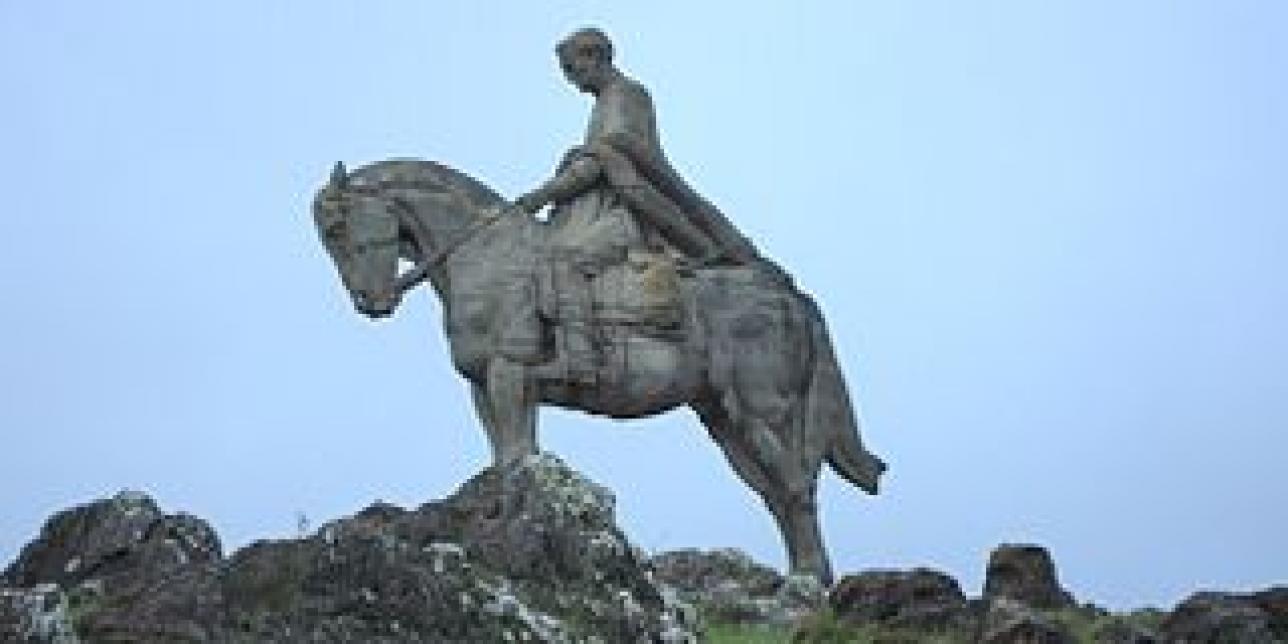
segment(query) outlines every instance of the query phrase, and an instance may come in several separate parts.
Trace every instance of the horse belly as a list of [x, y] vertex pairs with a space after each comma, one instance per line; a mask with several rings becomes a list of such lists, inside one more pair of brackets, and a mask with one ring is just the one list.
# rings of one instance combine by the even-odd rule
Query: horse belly
[[606, 344], [605, 362], [596, 412], [615, 418], [636, 418], [658, 414], [690, 401], [695, 393], [699, 381], [693, 349], [685, 343], [618, 331]]

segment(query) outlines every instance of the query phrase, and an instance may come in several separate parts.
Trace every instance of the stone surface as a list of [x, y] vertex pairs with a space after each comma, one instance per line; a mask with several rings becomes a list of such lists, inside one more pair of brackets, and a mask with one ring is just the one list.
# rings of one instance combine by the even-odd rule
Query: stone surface
[[966, 618], [967, 601], [956, 580], [941, 572], [920, 568], [908, 571], [879, 570], [862, 572], [844, 577], [831, 591], [828, 602], [838, 618], [856, 624], [872, 623], [890, 627], [929, 630], [943, 629], [960, 624]]
[[1056, 623], [1021, 602], [1005, 597], [997, 597], [989, 601], [977, 638], [978, 644], [1075, 644], [1073, 637]]
[[1040, 546], [1027, 544], [1004, 544], [993, 550], [988, 561], [983, 595], [985, 599], [1005, 597], [1016, 600], [1035, 608], [1053, 609], [1076, 606], [1073, 596], [1060, 586], [1054, 562], [1046, 549]]
[[1274, 613], [1276, 605], [1281, 612], [1284, 589], [1280, 588], [1259, 593], [1247, 594], [1212, 592], [1199, 592], [1182, 601], [1164, 621], [1160, 629], [1165, 642], [1176, 644], [1265, 644], [1288, 641], [1288, 633], [1284, 630], [1285, 616], [1283, 612]]
[[1093, 634], [1094, 640], [1097, 644], [1160, 644], [1162, 640], [1157, 632], [1128, 622], [1123, 619], [1111, 618], [1098, 627]]
[[45, 582], [70, 587], [87, 578], [114, 579], [117, 572], [127, 571], [129, 575], [162, 574], [175, 567], [217, 561], [222, 555], [218, 537], [205, 521], [186, 514], [164, 515], [152, 499], [141, 493], [126, 491], [112, 497], [59, 512], [47, 521], [39, 537], [24, 548], [17, 559], [0, 576], [0, 583], [11, 586], [28, 587]]
[[1288, 586], [1279, 586], [1249, 594], [1248, 598], [1267, 614], [1271, 631], [1281, 640], [1288, 641]]
[[748, 596], [771, 596], [783, 585], [783, 576], [772, 568], [756, 562], [743, 551], [732, 548], [710, 550], [688, 549], [665, 552], [654, 556], [651, 560], [655, 576], [658, 580], [682, 592], [698, 594], [708, 594], [721, 588], [736, 585]]
[[[1265, 644], [1288, 641], [1288, 586], [1247, 593], [1197, 592], [1168, 613], [1152, 610], [1118, 616], [1093, 605], [1040, 608], [1004, 594], [967, 601], [955, 579], [929, 569], [867, 571], [846, 576], [829, 592], [812, 576], [783, 576], [737, 550], [680, 550], [646, 558], [616, 526], [613, 494], [543, 453], [479, 473], [446, 498], [410, 510], [381, 502], [296, 539], [258, 541], [224, 558], [217, 535], [203, 520], [186, 514], [166, 514], [145, 494], [129, 492], [57, 512], [0, 577], [0, 641], [30, 644], [97, 642], [444, 642], [697, 642], [715, 622], [754, 637], [810, 642], [871, 641], [888, 643], [951, 642], [1067, 644], [1077, 636], [1103, 644]], [[1011, 587], [1050, 589], [1055, 579], [1049, 557], [1026, 548], [1020, 559], [1039, 571]], [[1016, 578], [1005, 570], [993, 579]]]
[[[758, 494], [779, 524], [791, 573], [831, 582], [832, 572], [817, 520], [817, 480], [823, 464], [863, 491], [876, 495], [885, 464], [863, 446], [855, 413], [820, 310], [783, 269], [761, 255], [722, 213], [687, 184], [665, 157], [649, 92], [615, 65], [612, 44], [602, 32], [590, 28], [575, 33], [558, 46], [559, 66], [577, 89], [595, 97], [586, 137], [567, 152], [550, 179], [512, 204], [476, 180], [436, 163], [403, 158], [379, 162], [349, 172], [339, 163], [313, 202], [316, 228], [358, 312], [373, 317], [392, 315], [408, 291], [427, 279], [443, 302], [453, 365], [469, 381], [477, 413], [492, 446], [494, 464], [503, 465], [538, 451], [536, 406], [549, 404], [615, 418], [643, 418], [686, 406], [694, 409], [742, 480]], [[549, 204], [553, 208], [546, 219], [531, 215]], [[400, 259], [412, 267], [400, 274]]]
[[[410, 510], [379, 503], [299, 539], [255, 542], [226, 559], [220, 556], [214, 533], [195, 517], [162, 514], [151, 499], [135, 494], [90, 504], [56, 515], [5, 575], [5, 587], [0, 590], [0, 641], [371, 642], [572, 642], [694, 641], [694, 614], [653, 581], [647, 561], [615, 525], [613, 496], [549, 455], [534, 455], [508, 468], [485, 470], [448, 498]], [[85, 569], [67, 563], [77, 560], [94, 562]]]
[[707, 621], [724, 623], [782, 625], [794, 623], [803, 616], [816, 610], [824, 603], [825, 589], [812, 576], [783, 576], [773, 569], [753, 561], [746, 553], [736, 549], [697, 550], [686, 549], [659, 554], [651, 560], [654, 578], [683, 602], [696, 607]]
[[74, 629], [66, 597], [55, 584], [40, 584], [32, 588], [0, 588], [0, 642], [44, 643], [70, 644], [79, 641]]

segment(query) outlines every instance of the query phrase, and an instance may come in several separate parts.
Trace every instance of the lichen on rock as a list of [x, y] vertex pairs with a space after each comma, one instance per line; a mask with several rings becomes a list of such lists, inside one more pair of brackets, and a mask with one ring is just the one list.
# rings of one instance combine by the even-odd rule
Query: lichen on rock
[[550, 455], [536, 455], [504, 468], [489, 468], [467, 481], [454, 494], [411, 510], [380, 502], [296, 539], [258, 541], [225, 558], [213, 529], [192, 515], [163, 513], [152, 499], [141, 493], [126, 493], [57, 513], [0, 579], [0, 640], [25, 642], [132, 641], [240, 642], [331, 641], [390, 642], [685, 642], [694, 641], [690, 620], [651, 577], [646, 558], [616, 526], [613, 495]]

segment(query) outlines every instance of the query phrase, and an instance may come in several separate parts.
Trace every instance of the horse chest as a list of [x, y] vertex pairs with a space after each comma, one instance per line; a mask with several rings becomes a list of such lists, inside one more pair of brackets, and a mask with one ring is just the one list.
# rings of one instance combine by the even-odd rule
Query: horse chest
[[517, 362], [531, 364], [541, 360], [544, 350], [544, 340], [536, 313], [536, 289], [532, 275], [509, 275], [506, 279], [471, 282], [463, 280], [454, 283], [454, 289], [448, 301], [446, 320], [448, 337], [454, 361], [461, 370], [467, 373], [479, 372], [491, 357], [500, 355]]

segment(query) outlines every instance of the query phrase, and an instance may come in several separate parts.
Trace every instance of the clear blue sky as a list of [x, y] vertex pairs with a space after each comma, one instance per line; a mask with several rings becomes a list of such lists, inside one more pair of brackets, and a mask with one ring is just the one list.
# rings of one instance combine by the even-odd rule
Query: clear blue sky
[[[945, 569], [976, 594], [987, 553], [997, 542], [1034, 541], [1052, 548], [1068, 586], [1081, 598], [1117, 607], [1172, 603], [1196, 588], [1254, 588], [1288, 580], [1288, 434], [1288, 83], [1288, 5], [1277, 1], [678, 3], [173, 2], [0, 4], [0, 392], [0, 561], [9, 562], [52, 511], [127, 487], [151, 491], [166, 508], [208, 518], [230, 546], [294, 532], [297, 511], [319, 523], [357, 510], [377, 497], [409, 506], [447, 494], [488, 459], [464, 386], [448, 364], [437, 302], [426, 292], [409, 299], [396, 318], [377, 324], [355, 315], [315, 237], [307, 204], [335, 160], [358, 164], [400, 154], [432, 158], [463, 169], [512, 197], [534, 186], [581, 133], [590, 104], [560, 80], [551, 47], [572, 28], [598, 23], [617, 39], [621, 66], [651, 88], [673, 163], [823, 303], [870, 444], [892, 467], [883, 496], [868, 499], [828, 474], [821, 492], [824, 530], [839, 571], [924, 565]], [[783, 563], [775, 527], [686, 411], [625, 425], [547, 409], [542, 415], [542, 444], [618, 493], [620, 520], [645, 549], [737, 546], [776, 566]]]

